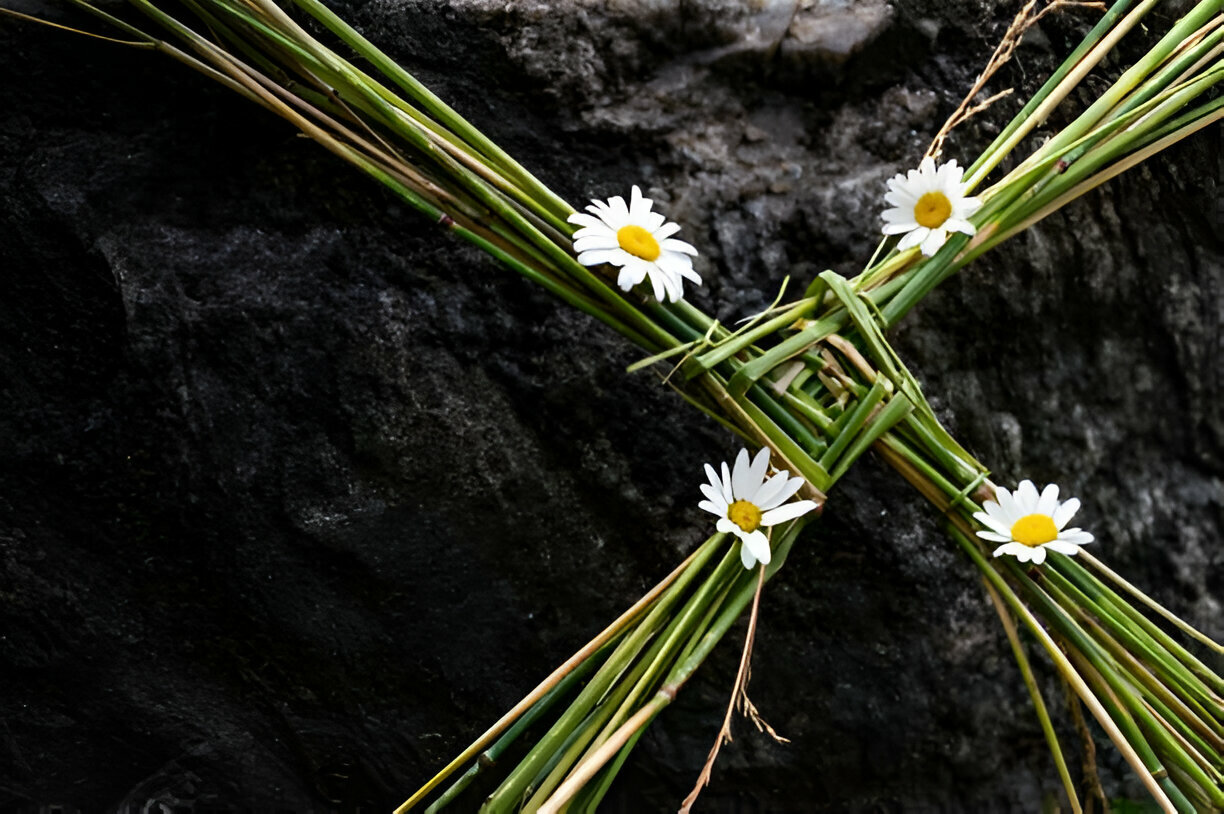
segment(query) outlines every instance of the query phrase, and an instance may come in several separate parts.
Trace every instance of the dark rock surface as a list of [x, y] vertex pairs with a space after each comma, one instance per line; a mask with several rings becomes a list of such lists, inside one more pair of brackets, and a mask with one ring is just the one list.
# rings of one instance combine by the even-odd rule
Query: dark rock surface
[[[0, 18], [0, 272], [0, 443], [0, 810], [378, 811], [391, 808], [682, 557], [708, 528], [695, 506], [701, 463], [731, 454], [731, 441], [645, 374], [624, 375], [636, 354], [608, 332], [433, 230], [387, 194], [262, 112], [163, 58]], [[991, 49], [1012, 10], [979, 0], [758, 4], [710, 0], [591, 3], [351, 0], [342, 12], [573, 202], [643, 184], [704, 252], [698, 304], [728, 319], [758, 310], [788, 273], [803, 281], [826, 266], [852, 274], [871, 253], [884, 179], [914, 162]], [[1222, 132], [1217, 126], [1070, 207], [930, 296], [897, 331], [896, 343], [956, 434], [1006, 481], [1056, 479], [1084, 499], [1083, 523], [1098, 533], [1097, 554], [1218, 638], [1222, 635], [1224, 498]], [[931, 511], [883, 466], [865, 459], [765, 596], [751, 693], [764, 714], [793, 743], [779, 747], [740, 723], [699, 811], [1035, 811], [1059, 786], [1005, 639], [968, 562], [941, 536]], [[671, 811], [691, 785], [717, 727], [739, 653], [729, 640], [639, 746], [606, 810]], [[1049, 17], [994, 85], [1031, 87], [1071, 46], [1088, 17]], [[962, 130], [949, 153], [969, 158], [1016, 107], [1007, 101]], [[1102, 769], [1115, 796], [1139, 795], [1106, 751]]]

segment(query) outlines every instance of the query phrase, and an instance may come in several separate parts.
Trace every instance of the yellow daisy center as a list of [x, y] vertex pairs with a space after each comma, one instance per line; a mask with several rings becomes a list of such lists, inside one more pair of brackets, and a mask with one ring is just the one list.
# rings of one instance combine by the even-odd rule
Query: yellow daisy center
[[1031, 547], [1035, 547], [1055, 540], [1058, 535], [1058, 531], [1052, 518], [1043, 514], [1029, 514], [1019, 519], [1011, 528], [1011, 536], [1015, 541]]
[[914, 216], [917, 223], [924, 227], [931, 228], [936, 228], [942, 225], [949, 217], [952, 211], [952, 204], [942, 191], [933, 191], [925, 194], [919, 199], [914, 208]]
[[619, 245], [625, 251], [644, 260], [652, 262], [658, 258], [661, 252], [660, 245], [647, 229], [637, 225], [631, 224], [620, 228], [616, 234]]
[[761, 510], [749, 501], [739, 500], [731, 504], [728, 510], [728, 518], [742, 529], [745, 533], [750, 533], [756, 530], [760, 525], [762, 514]]

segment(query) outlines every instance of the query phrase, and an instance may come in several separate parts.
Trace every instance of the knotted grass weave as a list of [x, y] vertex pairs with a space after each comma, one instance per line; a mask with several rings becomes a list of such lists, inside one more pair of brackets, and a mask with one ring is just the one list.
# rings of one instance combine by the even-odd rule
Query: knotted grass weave
[[[1224, 98], [1212, 90], [1224, 77], [1224, 2], [1198, 1], [1068, 125], [1022, 159], [1012, 154], [1161, 0], [1119, 0], [965, 174], [973, 189], [1007, 161], [1010, 171], [983, 191], [976, 236], [953, 235], [933, 257], [891, 249], [852, 280], [825, 271], [795, 300], [784, 289], [774, 307], [733, 331], [685, 302], [667, 304], [612, 288], [602, 271], [578, 264], [571, 248], [571, 207], [318, 0], [292, 0], [303, 21], [270, 0], [183, 0], [190, 16], [148, 0], [129, 0], [131, 6], [169, 34], [165, 39], [84, 0], [65, 0], [124, 32], [135, 45], [167, 54], [261, 105], [392, 190], [431, 220], [639, 345], [682, 397], [756, 445], [770, 447], [775, 467], [803, 475], [808, 497], [820, 503], [859, 457], [872, 449], [940, 510], [951, 538], [979, 570], [1011, 641], [1073, 811], [1081, 810], [1077, 793], [1016, 629], [1026, 628], [1165, 812], [1224, 810], [1224, 680], [1145, 613], [1144, 609], [1218, 654], [1221, 647], [1185, 625], [1085, 552], [1075, 559], [1054, 553], [1041, 569], [990, 558], [975, 535], [974, 513], [993, 492], [987, 471], [946, 432], [884, 334], [928, 292], [978, 257], [1101, 183], [1224, 116]], [[451, 803], [522, 736], [535, 740], [482, 805], [482, 810], [592, 810], [638, 739], [783, 563], [809, 516], [776, 529], [773, 561], [759, 573], [742, 569], [734, 542], [715, 534], [651, 592], [563, 666], [400, 808], [413, 808], [457, 771], [471, 765], [430, 807], [435, 811]], [[362, 65], [320, 41], [334, 37], [359, 57]]]

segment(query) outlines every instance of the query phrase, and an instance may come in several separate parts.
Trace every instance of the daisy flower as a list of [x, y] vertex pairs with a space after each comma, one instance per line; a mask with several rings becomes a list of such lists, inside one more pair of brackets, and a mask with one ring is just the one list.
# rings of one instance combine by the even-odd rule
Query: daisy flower
[[1064, 528], [1081, 506], [1078, 498], [1058, 501], [1059, 487], [1055, 484], [1048, 484], [1040, 494], [1031, 480], [1023, 480], [1014, 493], [1000, 486], [996, 490], [996, 501], [984, 501], [985, 512], [976, 512], [973, 516], [987, 528], [977, 532], [978, 537], [1001, 544], [992, 554], [996, 557], [1006, 554], [1012, 555], [1022, 562], [1044, 563], [1048, 549], [1070, 556], [1075, 555], [1080, 547], [1093, 541], [1093, 535], [1078, 528]]
[[979, 198], [965, 196], [965, 187], [961, 182], [964, 170], [953, 160], [937, 168], [933, 159], [927, 156], [921, 163], [919, 169], [910, 171], [904, 176], [899, 174], [887, 182], [889, 191], [884, 199], [894, 207], [883, 212], [883, 234], [888, 235], [904, 234], [897, 247], [901, 251], [919, 245], [924, 256], [932, 256], [946, 242], [949, 232], [959, 232], [973, 236], [977, 229], [967, 220], [982, 206]]
[[621, 268], [616, 284], [626, 292], [649, 277], [656, 299], [662, 301], [666, 298], [673, 302], [683, 297], [683, 278], [700, 285], [702, 278], [692, 269], [692, 258], [698, 251], [688, 243], [670, 237], [680, 230], [680, 226], [666, 220], [662, 214], [651, 212], [652, 200], [644, 198], [638, 186], [633, 185], [629, 205], [618, 195], [605, 202], [594, 200], [587, 210], [593, 214], [575, 213], [568, 218], [569, 222], [582, 227], [575, 233], [573, 247], [579, 263], [589, 266], [607, 263]]
[[798, 517], [817, 508], [819, 504], [808, 499], [782, 505], [806, 483], [802, 477], [791, 477], [789, 471], [779, 471], [767, 479], [770, 452], [763, 447], [750, 462], [748, 450], [741, 448], [732, 471], [726, 462], [721, 463], [721, 476], [709, 463], [704, 466], [710, 482], [699, 487], [706, 498], [698, 504], [700, 508], [718, 516], [716, 527], [719, 532], [735, 534], [742, 542], [740, 554], [744, 567], [751, 569], [758, 563], [767, 564], [772, 560], [769, 539], [760, 527], [770, 527]]

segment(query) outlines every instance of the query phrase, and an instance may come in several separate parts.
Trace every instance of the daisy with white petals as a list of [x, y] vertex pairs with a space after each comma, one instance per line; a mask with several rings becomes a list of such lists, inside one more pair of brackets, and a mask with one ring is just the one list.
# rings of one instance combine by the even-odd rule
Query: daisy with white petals
[[683, 278], [700, 285], [702, 278], [692, 269], [692, 258], [698, 251], [688, 243], [671, 237], [680, 230], [680, 226], [666, 220], [662, 214], [651, 212], [652, 200], [643, 197], [639, 187], [634, 185], [628, 206], [621, 196], [614, 196], [606, 202], [594, 200], [587, 210], [593, 214], [575, 213], [568, 218], [569, 222], [582, 227], [575, 233], [573, 247], [579, 263], [589, 266], [607, 263], [621, 268], [616, 284], [626, 292], [649, 277], [656, 299], [678, 301], [683, 295]]
[[1047, 549], [1071, 556], [1075, 555], [1080, 547], [1094, 541], [1093, 535], [1078, 528], [1065, 528], [1080, 506], [1078, 498], [1058, 501], [1059, 487], [1055, 484], [1048, 484], [1040, 494], [1031, 480], [1023, 480], [1014, 493], [1002, 487], [996, 488], [996, 501], [984, 501], [985, 512], [975, 513], [974, 517], [987, 528], [977, 532], [978, 537], [1002, 544], [993, 553], [995, 557], [1005, 554], [1012, 555], [1022, 562], [1044, 563]]
[[889, 191], [884, 199], [894, 207], [883, 212], [883, 234], [888, 235], [904, 234], [897, 247], [900, 251], [919, 245], [925, 256], [933, 256], [947, 239], [949, 232], [959, 232], [973, 236], [977, 229], [967, 220], [982, 206], [979, 198], [965, 196], [965, 186], [961, 183], [964, 171], [954, 160], [937, 167], [933, 159], [929, 157], [923, 159], [918, 170], [911, 170], [904, 176], [899, 174], [887, 182]]
[[788, 471], [780, 471], [767, 479], [770, 452], [763, 447], [750, 462], [746, 448], [739, 452], [732, 471], [724, 461], [721, 465], [721, 476], [709, 463], [704, 466], [710, 482], [699, 487], [706, 498], [698, 504], [701, 508], [719, 517], [716, 526], [719, 532], [735, 534], [741, 541], [741, 559], [745, 568], [753, 568], [757, 563], [768, 564], [771, 560], [769, 538], [759, 529], [792, 520], [817, 508], [819, 504], [808, 499], [782, 505], [806, 483], [802, 477], [791, 477]]

